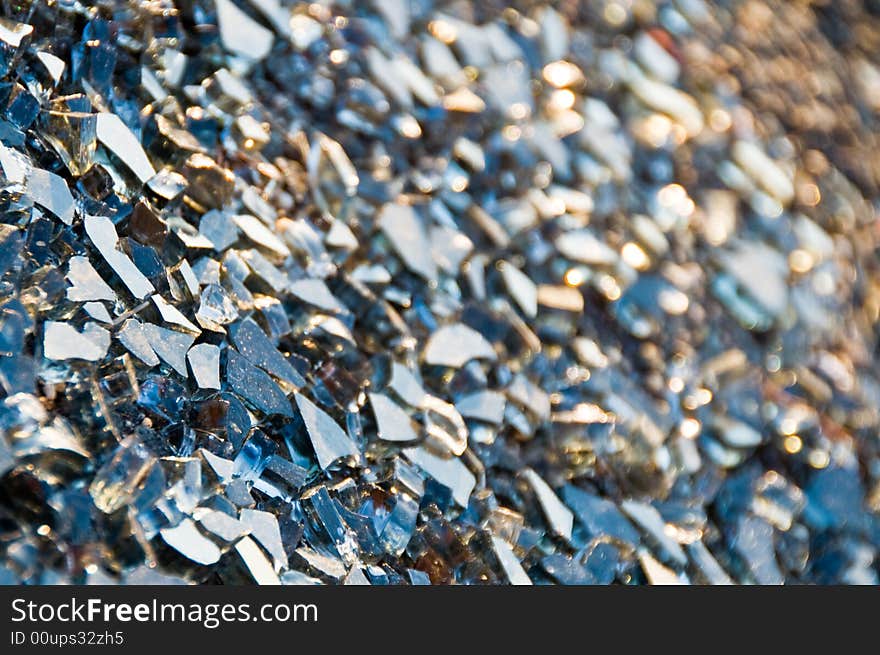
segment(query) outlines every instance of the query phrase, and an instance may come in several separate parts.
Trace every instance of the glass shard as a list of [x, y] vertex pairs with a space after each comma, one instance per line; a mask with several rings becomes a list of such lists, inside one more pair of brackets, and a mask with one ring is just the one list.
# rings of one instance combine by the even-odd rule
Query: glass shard
[[338, 425], [334, 420], [303, 395], [296, 393], [295, 400], [319, 464], [322, 469], [326, 469], [335, 462], [343, 458], [358, 457], [359, 453], [358, 447]]

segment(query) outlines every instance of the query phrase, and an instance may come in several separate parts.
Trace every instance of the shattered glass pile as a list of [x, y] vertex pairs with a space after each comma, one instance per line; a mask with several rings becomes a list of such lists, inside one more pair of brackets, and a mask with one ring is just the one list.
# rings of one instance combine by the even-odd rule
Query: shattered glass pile
[[880, 497], [878, 326], [880, 322], [878, 113], [880, 109], [880, 2], [852, 0], [611, 0], [514, 3], [411, 0], [300, 3], [283, 0], [0, 1], [0, 582], [298, 584], [877, 583]]

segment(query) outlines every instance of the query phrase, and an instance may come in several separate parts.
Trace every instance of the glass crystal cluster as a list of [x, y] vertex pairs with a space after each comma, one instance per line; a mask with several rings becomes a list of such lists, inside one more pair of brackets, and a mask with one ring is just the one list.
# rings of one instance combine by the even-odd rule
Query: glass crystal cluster
[[428, 1], [146, 0], [0, 0], [0, 583], [465, 584], [877, 583], [880, 540], [880, 366], [880, 222], [880, 3], [771, 0]]

